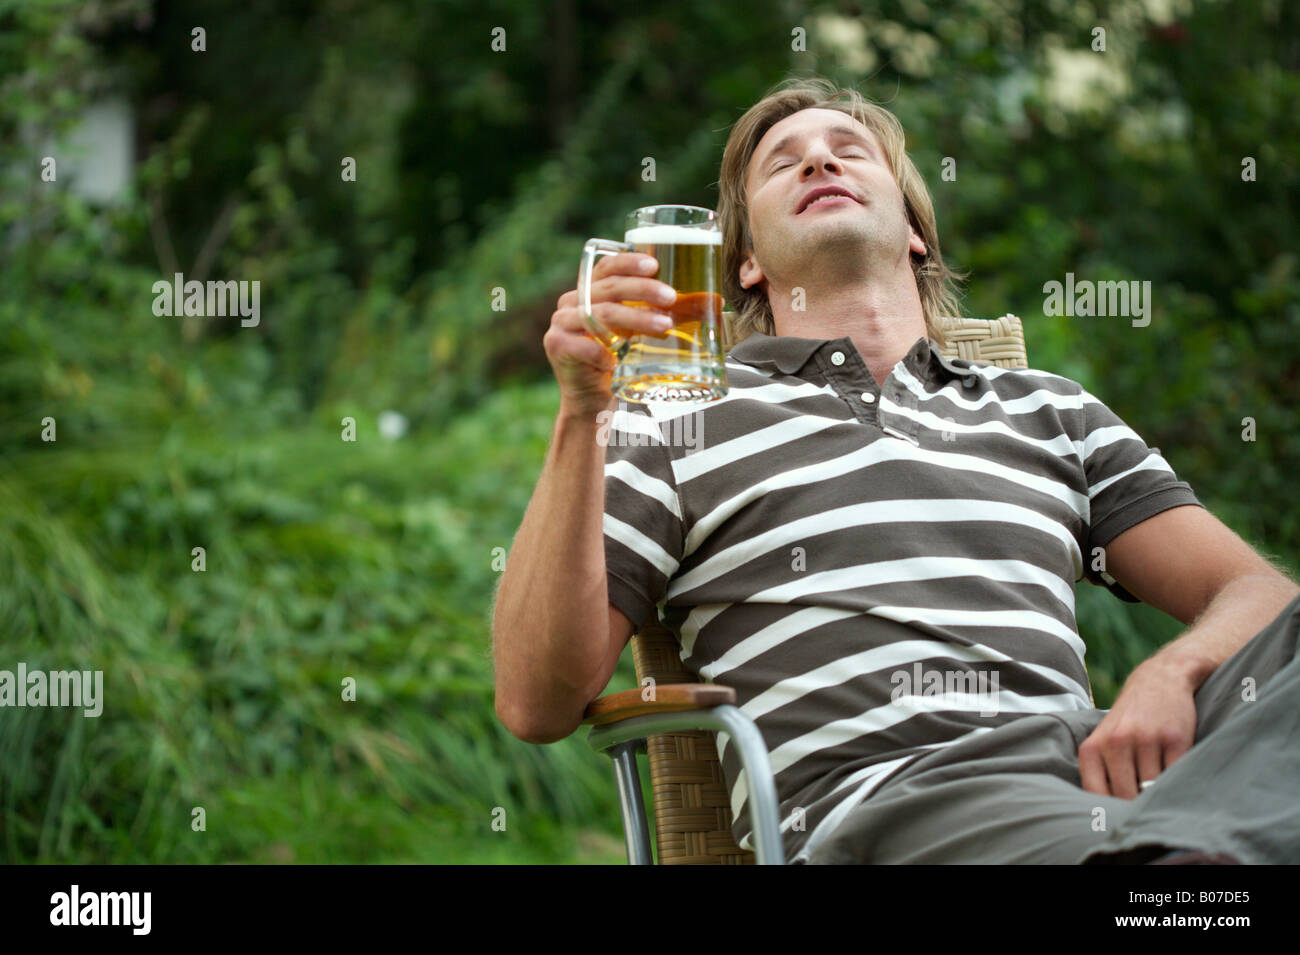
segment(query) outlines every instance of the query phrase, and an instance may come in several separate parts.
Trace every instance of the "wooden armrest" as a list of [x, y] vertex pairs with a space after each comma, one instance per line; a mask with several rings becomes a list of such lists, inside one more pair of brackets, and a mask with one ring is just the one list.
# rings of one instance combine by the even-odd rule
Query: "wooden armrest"
[[583, 724], [602, 725], [641, 715], [706, 708], [726, 704], [735, 705], [737, 692], [732, 687], [695, 683], [655, 685], [654, 700], [648, 701], [642, 698], [643, 689], [635, 688], [606, 695], [589, 703], [584, 713]]

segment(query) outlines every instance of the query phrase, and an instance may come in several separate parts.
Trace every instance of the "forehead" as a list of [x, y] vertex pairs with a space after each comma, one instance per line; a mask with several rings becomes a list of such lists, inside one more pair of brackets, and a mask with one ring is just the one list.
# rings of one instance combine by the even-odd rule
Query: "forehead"
[[751, 166], [755, 160], [761, 161], [779, 144], [791, 137], [800, 139], [836, 127], [852, 129], [867, 140], [877, 151], [882, 152], [879, 142], [871, 130], [850, 114], [837, 110], [822, 108], [807, 108], [787, 116], [768, 129], [757, 145], [751, 158]]

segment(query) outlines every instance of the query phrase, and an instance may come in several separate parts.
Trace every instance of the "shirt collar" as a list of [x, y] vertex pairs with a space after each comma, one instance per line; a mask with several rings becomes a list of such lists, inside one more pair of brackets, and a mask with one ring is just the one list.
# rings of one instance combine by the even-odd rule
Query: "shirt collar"
[[[774, 367], [786, 375], [796, 373], [805, 366], [815, 351], [824, 346], [829, 349], [856, 350], [850, 337], [829, 340], [767, 335], [761, 332], [754, 332], [734, 346], [729, 354], [732, 359], [756, 367]], [[962, 368], [943, 356], [937, 343], [926, 337], [920, 337], [904, 357], [903, 362], [910, 370], [933, 380], [948, 378], [964, 378], [970, 371]]]

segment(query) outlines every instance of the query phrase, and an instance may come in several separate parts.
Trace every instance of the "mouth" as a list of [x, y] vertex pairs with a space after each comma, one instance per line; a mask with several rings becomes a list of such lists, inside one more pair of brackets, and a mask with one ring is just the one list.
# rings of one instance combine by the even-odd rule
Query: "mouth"
[[844, 196], [837, 195], [821, 199], [815, 200], [805, 207], [804, 212], [814, 208], [818, 208], [830, 205], [850, 204], [854, 202], [851, 198]]
[[796, 214], [802, 214], [810, 208], [840, 204], [847, 202], [857, 203], [856, 198], [846, 190], [839, 187], [821, 187], [813, 190], [804, 197]]

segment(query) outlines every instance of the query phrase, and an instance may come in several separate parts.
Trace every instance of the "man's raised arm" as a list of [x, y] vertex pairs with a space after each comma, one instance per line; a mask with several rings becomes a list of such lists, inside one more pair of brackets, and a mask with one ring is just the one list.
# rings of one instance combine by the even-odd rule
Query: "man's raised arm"
[[[577, 306], [577, 291], [572, 289], [561, 296], [543, 343], [560, 387], [561, 403], [546, 461], [507, 560], [496, 597], [492, 625], [495, 672], [495, 709], [503, 723], [517, 738], [540, 743], [562, 739], [579, 727], [585, 705], [606, 686], [633, 626], [608, 600], [603, 530], [605, 449], [597, 439], [599, 412], [616, 407], [610, 388], [614, 357], [587, 332]], [[658, 267], [650, 257], [639, 253], [624, 253], [599, 259], [593, 271], [592, 296], [594, 314], [608, 328], [662, 332], [667, 315], [617, 304], [629, 300], [671, 302], [672, 287], [648, 277]]]

